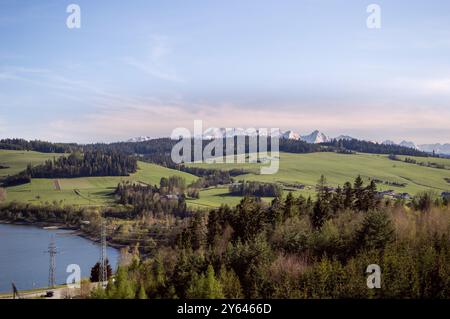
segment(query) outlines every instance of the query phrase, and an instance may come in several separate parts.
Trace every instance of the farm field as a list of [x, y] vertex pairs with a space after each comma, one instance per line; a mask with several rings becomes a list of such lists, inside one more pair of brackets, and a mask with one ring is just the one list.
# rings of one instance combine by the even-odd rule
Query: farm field
[[[200, 199], [186, 199], [189, 206], [201, 208], [211, 208], [218, 207], [223, 204], [225, 204], [231, 207], [239, 204], [242, 198], [243, 197], [237, 196], [233, 196], [229, 195], [228, 186], [220, 186], [216, 187], [212, 187], [207, 189], [200, 190]], [[261, 199], [266, 202], [270, 202], [273, 198], [269, 197], [265, 197]]]
[[[280, 168], [277, 174], [271, 175], [259, 175], [259, 167], [268, 163], [258, 164], [249, 163], [237, 164], [189, 164], [189, 166], [223, 169], [243, 168], [252, 172], [236, 177], [235, 180], [249, 180], [282, 184], [285, 192], [292, 191], [295, 195], [302, 194], [306, 196], [314, 195], [314, 187], [321, 174], [325, 175], [331, 187], [342, 185], [347, 181], [353, 181], [357, 175], [361, 175], [366, 182], [373, 178], [392, 184], [379, 184], [379, 190], [393, 190], [398, 193], [408, 193], [413, 195], [418, 192], [431, 189], [439, 193], [450, 190], [450, 184], [444, 178], [450, 179], [450, 170], [433, 168], [397, 161], [390, 160], [387, 155], [367, 154], [359, 154], [349, 155], [333, 153], [318, 153], [302, 154], [280, 153]], [[56, 202], [69, 205], [101, 205], [112, 204], [113, 199], [111, 195], [117, 185], [120, 181], [127, 180], [152, 184], [158, 184], [161, 177], [167, 177], [175, 175], [185, 178], [187, 185], [198, 178], [193, 175], [148, 163], [138, 162], [138, 172], [128, 177], [89, 177], [66, 179], [33, 179], [31, 183], [7, 188], [7, 202], [15, 201], [39, 204]], [[35, 152], [0, 150], [0, 164], [10, 168], [0, 170], [0, 177], [16, 173], [24, 169], [29, 163], [35, 165], [61, 154], [47, 154]], [[188, 205], [200, 208], [218, 207], [222, 204], [233, 206], [239, 203], [241, 197], [229, 195], [227, 185], [200, 190], [200, 199], [187, 199]], [[450, 167], [450, 159], [430, 158], [413, 158], [419, 161], [427, 162], [431, 161]], [[301, 190], [293, 188], [288, 184], [305, 184], [305, 188]], [[396, 186], [404, 183], [404, 187]], [[270, 201], [271, 197], [263, 200]]]
[[[161, 177], [167, 177], [176, 175], [184, 178], [188, 184], [196, 179], [194, 175], [166, 168], [151, 163], [138, 162], [138, 171], [134, 174], [128, 177], [121, 176], [117, 177], [86, 177], [66, 179], [32, 179], [32, 183], [7, 188], [7, 202], [15, 201], [36, 204], [40, 204], [56, 202], [69, 205], [101, 205], [112, 203], [113, 198], [110, 196], [119, 182], [126, 180], [141, 182], [148, 184], [159, 184]], [[11, 167], [9, 174], [18, 172], [24, 169], [31, 160], [34, 165], [38, 164], [48, 158], [52, 158], [55, 155], [38, 153], [32, 152], [0, 151], [0, 163], [4, 165], [9, 163]]]
[[[273, 175], [258, 175], [260, 165], [269, 165], [267, 164], [239, 163], [231, 164], [188, 164], [192, 166], [224, 169], [243, 168], [251, 171], [252, 173], [235, 177], [239, 180], [250, 180], [285, 184], [298, 183], [305, 185], [305, 189], [297, 192], [310, 195], [318, 179], [323, 174], [331, 186], [343, 185], [346, 181], [353, 181], [357, 175], [361, 175], [367, 183], [371, 179], [376, 179], [390, 183], [406, 184], [402, 187], [386, 184], [379, 184], [379, 190], [393, 190], [398, 193], [408, 193], [412, 195], [424, 190], [433, 190], [439, 193], [450, 190], [450, 183], [446, 182], [445, 178], [450, 178], [450, 170], [431, 168], [403, 162], [390, 160], [387, 155], [367, 154], [356, 154], [352, 155], [322, 152], [318, 153], [302, 154], [280, 153], [280, 167], [278, 173]], [[450, 166], [450, 159], [416, 158], [425, 161], [435, 161]]]
[[18, 151], [4, 150], [0, 150], [0, 166], [4, 166], [8, 168], [0, 169], [0, 178], [4, 177], [8, 175], [12, 175], [17, 173], [25, 169], [27, 165], [31, 163], [33, 166], [41, 163], [46, 160], [61, 156], [63, 154], [51, 153], [42, 153], [31, 151]]

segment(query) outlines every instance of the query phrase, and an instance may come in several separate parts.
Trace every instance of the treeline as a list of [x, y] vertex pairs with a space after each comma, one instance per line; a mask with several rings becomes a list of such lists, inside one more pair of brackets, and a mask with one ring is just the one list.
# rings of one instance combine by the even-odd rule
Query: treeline
[[[179, 141], [168, 138], [158, 138], [147, 141], [139, 142], [121, 142], [105, 144], [105, 143], [88, 144], [84, 145], [72, 143], [53, 143], [41, 141], [27, 141], [23, 139], [6, 139], [0, 140], [0, 149], [21, 150], [29, 150], [41, 152], [70, 153], [76, 151], [86, 152], [88, 151], [117, 152], [133, 156], [139, 155], [141, 159], [165, 166], [171, 168], [176, 168], [177, 165], [171, 160], [171, 151], [173, 147]], [[333, 140], [330, 142], [318, 144], [312, 144], [299, 140], [279, 139], [279, 150], [283, 152], [296, 153], [307, 153], [327, 151], [344, 153], [355, 152], [417, 156], [427, 157], [430, 154], [417, 150], [397, 145], [388, 145], [353, 139], [351, 140]], [[226, 143], [234, 143], [233, 154], [238, 154], [238, 149], [237, 144], [238, 138], [223, 138], [223, 154], [226, 154]], [[245, 145], [242, 150], [247, 154], [250, 150], [250, 143], [254, 143], [254, 137], [245, 137]], [[211, 141], [207, 140], [202, 140], [202, 150]], [[271, 140], [267, 137], [267, 143], [268, 151], [271, 151]], [[191, 139], [192, 147], [195, 139]], [[256, 148], [259, 150], [259, 143]]]
[[[369, 206], [362, 201], [374, 196], [374, 183], [363, 185], [359, 177], [353, 184], [347, 183], [346, 193], [339, 195], [327, 186], [323, 177], [317, 186], [317, 200], [289, 195], [284, 199], [278, 197], [269, 205], [253, 197], [245, 197], [235, 209], [226, 206], [210, 211], [208, 215], [201, 213], [194, 214], [178, 236], [174, 245], [157, 248], [150, 258], [142, 259], [136, 253], [133, 260], [120, 266], [114, 281], [109, 283], [107, 289], [94, 291], [93, 297], [102, 298], [376, 298], [450, 298], [450, 209], [435, 202], [421, 210], [417, 210], [413, 207], [406, 209], [401, 203], [378, 199]], [[381, 267], [382, 285], [380, 289], [368, 289], [366, 268], [373, 263]]]
[[116, 203], [123, 205], [128, 205], [132, 206], [132, 210], [126, 212], [126, 216], [119, 216], [115, 215], [115, 217], [132, 218], [149, 214], [155, 217], [161, 218], [169, 215], [177, 217], [186, 217], [189, 213], [185, 200], [185, 196], [184, 192], [186, 187], [184, 179], [180, 177], [175, 176], [168, 178], [162, 178], [159, 186], [144, 185], [139, 183], [125, 182], [119, 183], [115, 191]]
[[45, 153], [66, 153], [81, 149], [78, 145], [74, 143], [54, 143], [43, 141], [36, 140], [32, 141], [28, 141], [23, 139], [2, 139], [0, 142], [0, 149], [11, 150], [18, 150], [35, 151]]
[[426, 157], [430, 156], [430, 154], [411, 148], [401, 146], [393, 144], [382, 144], [366, 141], [354, 139], [343, 139], [337, 140], [335, 139], [329, 142], [319, 144], [321, 145], [331, 147], [338, 149], [343, 149], [358, 152], [364, 153], [385, 154], [406, 155], [413, 156]]
[[137, 160], [133, 157], [114, 152], [87, 151], [83, 153], [77, 152], [72, 153], [68, 156], [63, 156], [45, 161], [42, 165], [34, 166], [28, 165], [27, 169], [15, 175], [6, 177], [2, 184], [5, 186], [12, 186], [30, 182], [31, 178], [70, 178], [79, 177], [102, 176], [126, 176], [137, 171]]
[[265, 183], [254, 181], [241, 181], [234, 183], [229, 186], [229, 191], [231, 195], [242, 196], [248, 196], [269, 197], [278, 197], [282, 195], [283, 190], [281, 186], [277, 184], [273, 183]]
[[22, 222], [29, 223], [52, 223], [63, 224], [69, 227], [72, 226], [80, 226], [82, 220], [87, 220], [92, 213], [92, 212], [84, 209], [70, 206], [60, 206], [55, 204], [39, 205], [35, 205], [14, 202], [0, 205], [0, 220], [5, 220], [18, 223]]

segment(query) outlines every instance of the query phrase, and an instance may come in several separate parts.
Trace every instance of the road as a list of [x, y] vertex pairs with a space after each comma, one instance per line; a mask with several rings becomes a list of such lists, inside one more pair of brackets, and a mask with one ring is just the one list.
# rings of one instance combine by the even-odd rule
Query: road
[[[19, 290], [20, 299], [36, 299], [40, 298], [45, 299], [67, 299], [78, 298], [83, 295], [87, 295], [90, 291], [98, 286], [98, 283], [83, 283], [81, 288], [69, 288], [65, 286], [52, 289], [40, 289], [35, 291], [25, 292], [20, 292]], [[0, 299], [13, 299], [12, 293], [7, 295], [0, 295]], [[46, 297], [47, 291], [53, 291], [53, 297]]]

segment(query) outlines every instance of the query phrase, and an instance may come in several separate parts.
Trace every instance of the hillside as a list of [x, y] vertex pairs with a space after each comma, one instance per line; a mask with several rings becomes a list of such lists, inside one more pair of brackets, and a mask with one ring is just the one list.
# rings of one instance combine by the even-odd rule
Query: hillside
[[[259, 164], [192, 164], [188, 166], [222, 169], [243, 168], [252, 172], [235, 178], [249, 180], [280, 183], [286, 191], [293, 191], [297, 194], [313, 195], [315, 185], [321, 174], [325, 175], [330, 185], [335, 186], [342, 185], [347, 181], [353, 180], [357, 175], [361, 175], [365, 181], [376, 179], [382, 182], [378, 184], [379, 190], [393, 190], [397, 193], [406, 193], [413, 195], [421, 191], [432, 189], [439, 193], [450, 190], [450, 184], [445, 179], [450, 179], [450, 170], [433, 168], [405, 162], [390, 160], [387, 155], [365, 154], [356, 154], [352, 155], [320, 152], [322, 153], [299, 154], [281, 153], [280, 171], [274, 175], [259, 175]], [[111, 194], [119, 182], [123, 180], [137, 181], [149, 184], [158, 184], [161, 177], [168, 177], [174, 175], [184, 177], [188, 184], [198, 178], [193, 175], [153, 164], [138, 161], [138, 172], [128, 177], [90, 177], [63, 179], [35, 179], [29, 184], [7, 188], [7, 201], [17, 201], [37, 204], [56, 201], [66, 204], [85, 205], [104, 205], [112, 202]], [[61, 154], [51, 154], [26, 151], [18, 151], [0, 150], [0, 165], [10, 167], [5, 169], [0, 169], [0, 177], [16, 173], [24, 169], [29, 162], [35, 165]], [[236, 205], [240, 201], [240, 196], [229, 196], [227, 185], [200, 190], [200, 199], [189, 199], [188, 204], [200, 207], [216, 207], [222, 204]], [[450, 159], [410, 157], [415, 159], [419, 162], [429, 161], [436, 162], [450, 169]], [[300, 184], [306, 186], [301, 190], [291, 186], [293, 184]], [[405, 155], [398, 158], [404, 161]]]
[[[32, 179], [32, 183], [28, 184], [7, 188], [7, 202], [16, 201], [37, 204], [56, 201], [64, 204], [85, 205], [101, 205], [112, 202], [112, 198], [110, 195], [120, 181], [128, 180], [150, 184], [158, 184], [161, 178], [176, 175], [185, 178], [188, 183], [193, 181], [197, 178], [190, 174], [166, 168], [151, 163], [138, 162], [138, 171], [134, 174], [128, 177], [119, 176], [115, 177], [88, 177], [64, 179]], [[29, 162], [36, 165], [54, 156], [60, 156], [60, 154], [44, 154], [35, 152], [13, 151], [0, 150], [0, 164], [12, 167], [8, 169], [0, 169], [2, 176], [16, 173], [24, 169]]]
[[[433, 190], [439, 193], [450, 190], [450, 183], [446, 182], [445, 178], [450, 178], [450, 170], [432, 168], [403, 162], [390, 160], [387, 155], [367, 154], [357, 154], [351, 155], [332, 153], [320, 153], [300, 154], [280, 153], [280, 168], [278, 173], [274, 175], [259, 175], [259, 164], [189, 164], [193, 166], [222, 169], [243, 168], [255, 173], [243, 175], [235, 179], [252, 180], [266, 182], [274, 182], [286, 185], [294, 183], [299, 183], [305, 185], [305, 189], [294, 192], [308, 195], [312, 194], [317, 181], [323, 173], [331, 186], [343, 185], [347, 181], [352, 181], [357, 175], [361, 175], [366, 182], [371, 178], [391, 184], [378, 184], [379, 190], [393, 190], [397, 193], [408, 193], [412, 195], [425, 190]], [[205, 204], [220, 203], [227, 195], [227, 188], [201, 191], [199, 204]], [[431, 159], [433, 161], [437, 161], [450, 167], [450, 159]], [[393, 184], [404, 184], [404, 188]], [[237, 202], [238, 198], [230, 201]]]
[[8, 175], [12, 175], [16, 174], [25, 169], [28, 164], [30, 163], [34, 166], [42, 163], [46, 160], [61, 156], [63, 154], [57, 153], [43, 153], [32, 151], [22, 151], [4, 150], [0, 150], [0, 166], [7, 167], [7, 168], [0, 169], [0, 178], [4, 177]]

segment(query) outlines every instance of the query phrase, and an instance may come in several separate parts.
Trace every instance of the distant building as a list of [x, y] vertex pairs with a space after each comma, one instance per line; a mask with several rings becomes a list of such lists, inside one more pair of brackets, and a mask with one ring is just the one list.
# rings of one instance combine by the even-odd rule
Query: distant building
[[172, 200], [178, 200], [179, 198], [179, 196], [174, 194], [169, 194], [167, 195], [163, 195], [162, 197], [163, 199]]
[[404, 199], [407, 200], [412, 199], [412, 196], [410, 194], [406, 193], [400, 193], [402, 194], [397, 194], [393, 197], [400, 199]]
[[387, 191], [382, 191], [378, 192], [378, 195], [383, 196], [390, 196], [394, 197], [396, 194], [394, 190], [385, 190]]

